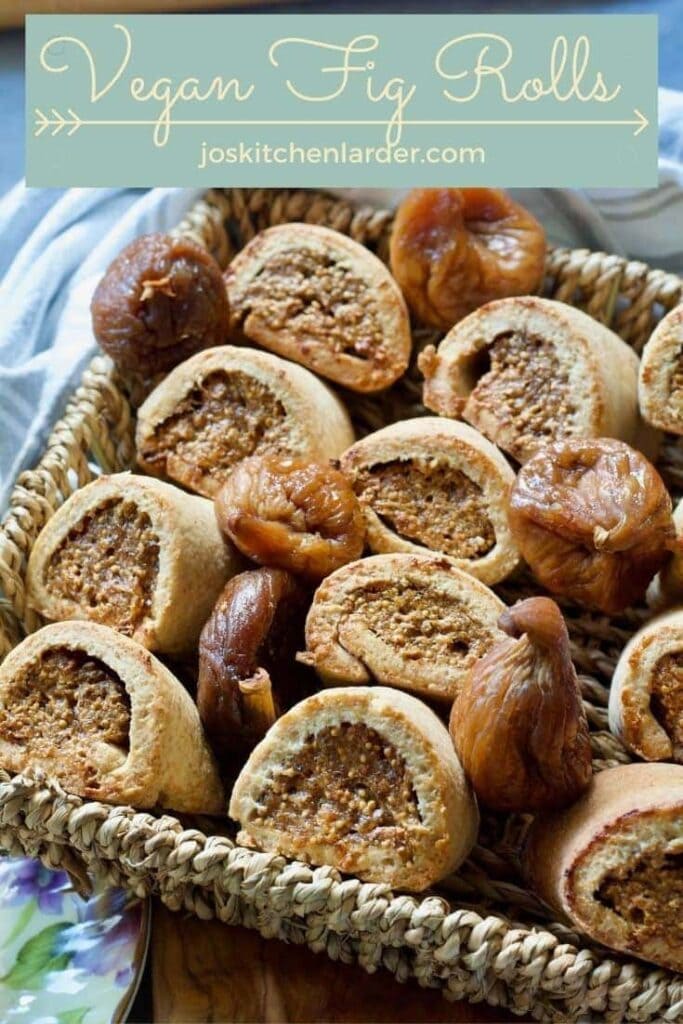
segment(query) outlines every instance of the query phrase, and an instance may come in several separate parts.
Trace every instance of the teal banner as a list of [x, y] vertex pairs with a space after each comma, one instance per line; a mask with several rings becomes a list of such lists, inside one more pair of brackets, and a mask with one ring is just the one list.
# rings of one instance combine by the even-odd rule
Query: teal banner
[[55, 15], [27, 17], [26, 48], [27, 108], [27, 184], [38, 186], [382, 186], [453, 185], [649, 187], [657, 182], [657, 24], [655, 15], [266, 15]]

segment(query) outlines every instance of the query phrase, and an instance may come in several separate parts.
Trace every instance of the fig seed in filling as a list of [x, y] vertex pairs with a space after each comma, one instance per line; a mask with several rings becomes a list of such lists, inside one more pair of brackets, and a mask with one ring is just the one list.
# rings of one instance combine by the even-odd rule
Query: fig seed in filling
[[386, 342], [379, 319], [377, 304], [368, 285], [342, 262], [301, 246], [274, 254], [249, 284], [241, 300], [245, 319], [252, 308], [258, 310], [259, 319], [273, 332], [286, 331], [300, 340], [303, 349], [307, 340], [316, 342], [338, 354], [343, 353], [382, 364]]
[[309, 736], [297, 752], [289, 756], [258, 800], [259, 809], [250, 822], [259, 825], [264, 818], [269, 825], [317, 842], [350, 844], [362, 840], [389, 850], [411, 849], [411, 833], [422, 826], [416, 796], [404, 761], [392, 744], [383, 739], [378, 732], [362, 723], [343, 723], [323, 728], [318, 734]]
[[349, 596], [347, 608], [342, 613], [342, 617], [358, 616], [364, 625], [397, 649], [404, 660], [456, 660], [468, 665], [485, 653], [492, 640], [492, 634], [470, 615], [463, 603], [451, 598], [435, 588], [416, 587], [407, 580], [371, 584]]
[[683, 947], [683, 854], [653, 853], [625, 870], [615, 871], [609, 874], [603, 879], [597, 894], [599, 901], [619, 915], [628, 925], [632, 936], [639, 944], [665, 937], [676, 946], [676, 938]]
[[683, 761], [683, 654], [677, 653], [663, 656], [656, 665], [653, 675], [651, 693], [651, 708], [653, 715], [672, 741], [674, 758]]
[[484, 557], [496, 544], [495, 532], [488, 516], [481, 488], [461, 471], [452, 467], [444, 460], [414, 457], [361, 468], [354, 482], [354, 489], [361, 502], [369, 506], [398, 535], [408, 540], [461, 559], [478, 559]]
[[0, 711], [0, 738], [8, 742], [29, 747], [36, 758], [70, 763], [75, 773], [81, 772], [92, 787], [97, 787], [99, 771], [91, 759], [92, 742], [106, 743], [117, 750], [112, 753], [112, 768], [124, 762], [129, 749], [130, 702], [126, 689], [117, 675], [100, 660], [78, 650], [56, 648], [47, 651], [15, 677], [6, 698], [7, 712]]
[[[576, 411], [567, 370], [559, 361], [552, 345], [540, 337], [528, 336], [515, 332], [508, 332], [497, 336], [486, 352], [479, 353], [485, 364], [465, 407], [465, 418], [516, 458], [523, 458], [537, 444], [561, 439], [572, 435], [572, 421]], [[479, 420], [478, 408], [482, 406], [492, 411], [496, 425], [494, 430]], [[473, 369], [478, 367], [475, 359]]]
[[[207, 375], [201, 383], [192, 388], [170, 416], [156, 427], [153, 436], [145, 441], [140, 453], [145, 461], [185, 484], [212, 496], [228, 478], [235, 464], [250, 455], [289, 451], [292, 443], [292, 433], [286, 422], [286, 410], [280, 401], [264, 383], [241, 371], [228, 372], [217, 370]], [[210, 481], [199, 482], [206, 475], [210, 475]]]
[[158, 571], [159, 543], [149, 516], [132, 502], [115, 497], [87, 514], [68, 535], [53, 554], [46, 567], [44, 583], [54, 596], [71, 602], [90, 619], [109, 625], [130, 636], [149, 614]]

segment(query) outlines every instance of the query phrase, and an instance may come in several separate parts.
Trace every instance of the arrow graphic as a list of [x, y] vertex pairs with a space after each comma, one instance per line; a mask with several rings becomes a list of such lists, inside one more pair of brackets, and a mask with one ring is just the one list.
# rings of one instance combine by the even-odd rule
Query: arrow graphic
[[638, 120], [638, 126], [634, 133], [634, 137], [637, 136], [649, 126], [649, 122], [647, 118], [636, 108], [634, 108], [634, 113]]
[[36, 116], [34, 136], [38, 137], [46, 131], [51, 128], [50, 135], [54, 137], [67, 128], [66, 136], [72, 136], [82, 125], [90, 123], [82, 120], [71, 108], [68, 108], [66, 117], [59, 113], [55, 108], [51, 108], [51, 117], [44, 114], [39, 108], [35, 108], [35, 118]]
[[[579, 119], [517, 119], [479, 120], [473, 119], [413, 120], [407, 119], [401, 122], [403, 127], [441, 126], [445, 127], [468, 126], [587, 126], [603, 127], [616, 126], [634, 127], [633, 136], [637, 137], [651, 124], [639, 109], [633, 108], [634, 119], [603, 119], [599, 120]], [[158, 125], [158, 119], [109, 120], [105, 119], [81, 119], [72, 108], [68, 108], [66, 117], [52, 107], [48, 117], [36, 106], [35, 111], [34, 138], [48, 131], [53, 138], [67, 128], [66, 136], [72, 136], [83, 126], [127, 126], [148, 127]], [[245, 127], [292, 126], [367, 126], [389, 127], [393, 122], [385, 120], [291, 120], [178, 119], [170, 122], [168, 127], [201, 126], [241, 126]]]

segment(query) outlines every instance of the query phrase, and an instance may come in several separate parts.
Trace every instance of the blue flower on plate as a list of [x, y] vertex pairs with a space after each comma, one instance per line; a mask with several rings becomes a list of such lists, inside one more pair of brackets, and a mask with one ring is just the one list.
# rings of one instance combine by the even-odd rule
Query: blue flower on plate
[[13, 859], [0, 857], [0, 905], [7, 907], [17, 907], [32, 900], [36, 901], [41, 912], [51, 915], [62, 914], [64, 894], [71, 889], [69, 878], [64, 872], [48, 870], [38, 860], [22, 859]]
[[116, 985], [123, 988], [129, 986], [134, 974], [134, 966], [131, 952], [141, 928], [142, 904], [121, 890], [107, 889], [98, 894], [86, 903], [80, 903], [78, 907], [78, 923], [72, 925], [62, 933], [60, 945], [62, 951], [70, 957], [72, 967], [81, 969], [91, 974], [112, 976]]
[[100, 890], [85, 901], [74, 892], [66, 874], [47, 871], [37, 862], [26, 859], [0, 857], [0, 1021], [22, 1020], [29, 1024], [100, 1024], [121, 1020], [122, 1009], [131, 999], [145, 959], [150, 905], [118, 890]]

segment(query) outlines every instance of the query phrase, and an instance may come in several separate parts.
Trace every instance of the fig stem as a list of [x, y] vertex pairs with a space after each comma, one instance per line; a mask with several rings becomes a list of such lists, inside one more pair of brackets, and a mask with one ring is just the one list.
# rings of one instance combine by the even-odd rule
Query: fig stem
[[519, 601], [500, 615], [498, 622], [499, 628], [513, 638], [517, 639], [526, 634], [534, 644], [562, 654], [569, 660], [569, 640], [566, 625], [560, 609], [551, 599], [539, 596]]
[[238, 686], [240, 691], [244, 724], [253, 732], [264, 735], [277, 719], [277, 714], [274, 702], [271, 679], [268, 673], [260, 667], [251, 678], [239, 682]]

